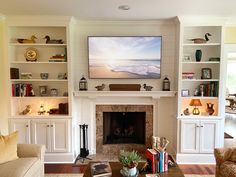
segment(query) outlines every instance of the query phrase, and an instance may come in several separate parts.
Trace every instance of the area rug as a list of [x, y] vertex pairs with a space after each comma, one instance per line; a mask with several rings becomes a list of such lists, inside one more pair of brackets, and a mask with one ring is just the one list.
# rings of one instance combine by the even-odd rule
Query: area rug
[[[45, 174], [45, 177], [83, 177], [83, 174], [79, 173], [81, 174]], [[187, 174], [189, 175], [185, 175], [185, 177], [215, 177], [215, 175], [195, 175]]]
[[188, 174], [184, 175], [186, 177], [215, 177], [215, 175], [202, 175], [190, 174], [186, 175]]
[[77, 174], [45, 174], [45, 177], [83, 177], [83, 174], [81, 173]]

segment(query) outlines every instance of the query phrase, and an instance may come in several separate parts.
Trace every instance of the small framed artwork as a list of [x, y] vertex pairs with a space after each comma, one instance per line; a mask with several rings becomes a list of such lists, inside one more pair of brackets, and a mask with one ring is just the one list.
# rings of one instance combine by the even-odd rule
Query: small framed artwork
[[202, 68], [202, 72], [201, 79], [212, 79], [212, 72], [211, 68]]
[[191, 61], [191, 56], [189, 55], [184, 55], [183, 61], [187, 62], [190, 61]]
[[191, 94], [190, 93], [189, 89], [182, 89], [181, 94], [182, 97], [187, 97]]

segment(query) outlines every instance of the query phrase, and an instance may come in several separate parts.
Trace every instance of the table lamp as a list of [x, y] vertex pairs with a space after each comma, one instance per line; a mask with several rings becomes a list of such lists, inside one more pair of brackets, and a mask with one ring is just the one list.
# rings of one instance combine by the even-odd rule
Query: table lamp
[[202, 106], [201, 101], [200, 103], [200, 99], [192, 99], [189, 105], [191, 106], [195, 106], [194, 108], [193, 111], [193, 115], [199, 115], [200, 113], [199, 109], [196, 107], [197, 106]]

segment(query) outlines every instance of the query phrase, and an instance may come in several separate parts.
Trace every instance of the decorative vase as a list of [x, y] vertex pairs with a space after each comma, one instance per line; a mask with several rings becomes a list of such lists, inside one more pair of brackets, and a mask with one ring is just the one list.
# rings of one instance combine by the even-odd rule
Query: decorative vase
[[137, 168], [135, 167], [131, 168], [125, 167], [123, 167], [121, 171], [120, 171], [123, 176], [126, 177], [132, 177], [137, 176]]
[[215, 110], [213, 108], [214, 104], [210, 103], [207, 103], [206, 113], [207, 112], [210, 114], [208, 115], [213, 115], [213, 114]]
[[196, 50], [195, 55], [196, 61], [199, 62], [201, 61], [202, 55], [202, 51], [200, 50]]

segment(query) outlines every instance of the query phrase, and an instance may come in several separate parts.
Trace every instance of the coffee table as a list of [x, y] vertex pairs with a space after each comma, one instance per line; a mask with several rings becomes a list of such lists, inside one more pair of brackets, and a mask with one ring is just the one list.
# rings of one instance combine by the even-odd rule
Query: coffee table
[[[172, 167], [169, 168], [167, 172], [162, 173], [158, 173], [160, 174], [160, 177], [184, 177], [184, 175], [181, 170], [176, 163], [176, 166]], [[118, 162], [109, 162], [112, 170], [112, 177], [123, 177], [120, 173], [121, 168], [122, 170], [122, 165]], [[88, 165], [83, 177], [91, 177], [90, 166], [92, 162], [91, 161]], [[141, 169], [144, 164], [144, 162], [139, 162], [138, 167], [138, 169]], [[145, 177], [146, 174], [144, 173], [142, 173], [137, 176], [141, 177]]]

